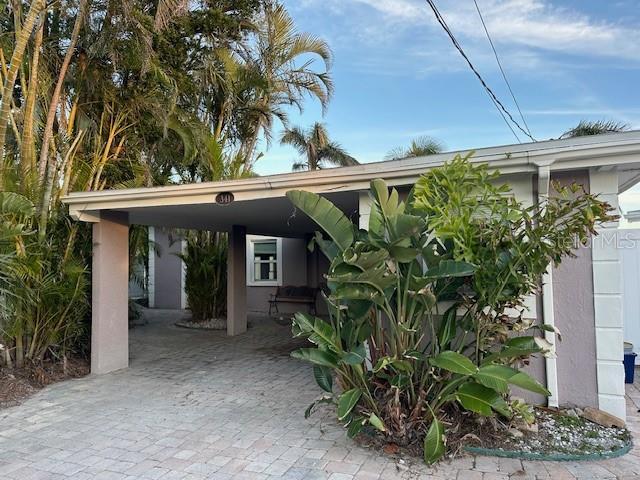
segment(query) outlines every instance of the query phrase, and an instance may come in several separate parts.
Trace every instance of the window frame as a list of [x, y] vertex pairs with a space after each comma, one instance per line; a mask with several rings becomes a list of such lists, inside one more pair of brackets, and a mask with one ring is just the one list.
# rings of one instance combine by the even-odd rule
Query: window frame
[[[266, 287], [283, 286], [282, 256], [282, 238], [276, 237], [271, 237], [256, 235], [247, 235], [246, 238], [247, 243], [246, 252], [246, 282], [247, 286], [262, 286]], [[255, 272], [254, 264], [255, 246], [256, 243], [261, 243], [272, 242], [276, 241], [276, 278], [273, 280], [256, 280], [254, 276]]]

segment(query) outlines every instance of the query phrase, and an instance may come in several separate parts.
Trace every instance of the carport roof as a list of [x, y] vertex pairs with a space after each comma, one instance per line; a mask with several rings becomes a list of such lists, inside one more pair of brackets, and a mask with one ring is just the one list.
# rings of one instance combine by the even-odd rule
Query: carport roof
[[[287, 190], [300, 189], [317, 192], [332, 198], [347, 213], [358, 211], [358, 192], [366, 189], [373, 178], [383, 178], [393, 186], [412, 185], [424, 171], [441, 165], [458, 153], [464, 154], [469, 151], [457, 151], [428, 156], [362, 164], [355, 166], [296, 173], [290, 173], [236, 180], [156, 187], [86, 192], [74, 192], [63, 198], [73, 218], [83, 221], [98, 221], [100, 211], [108, 210], [128, 212], [131, 223], [189, 228], [225, 229], [236, 223], [247, 225], [250, 233], [280, 234], [286, 232], [299, 234], [313, 230], [313, 226], [304, 219], [291, 216], [293, 210], [284, 197]], [[505, 175], [518, 174], [536, 174], [540, 167], [555, 171], [589, 168], [618, 169], [621, 173], [621, 188], [635, 183], [640, 166], [640, 131], [591, 136], [477, 149], [471, 161], [488, 163]], [[216, 204], [216, 194], [231, 192], [234, 198], [233, 204], [222, 206]]]

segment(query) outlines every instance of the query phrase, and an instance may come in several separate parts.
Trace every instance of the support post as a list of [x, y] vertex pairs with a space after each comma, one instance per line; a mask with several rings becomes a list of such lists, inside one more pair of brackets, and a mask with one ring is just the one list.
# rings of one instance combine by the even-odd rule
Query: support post
[[[549, 264], [547, 272], [542, 276], [542, 298], [543, 320], [544, 324], [553, 327], [555, 324], [555, 320], [553, 302], [554, 295], [553, 282], [553, 265]], [[558, 384], [558, 375], [557, 362], [555, 356], [545, 357], [546, 381], [547, 388], [550, 393], [547, 402], [550, 407], [559, 407]], [[538, 167], [538, 202], [541, 204], [548, 200], [550, 193], [550, 178], [551, 176], [550, 165], [542, 165]], [[556, 337], [554, 332], [544, 331], [545, 339], [555, 348]]]
[[[614, 220], [596, 228], [600, 235], [592, 239], [592, 254], [597, 366], [598, 402], [600, 409], [624, 419], [626, 414], [623, 356], [624, 329], [622, 313], [622, 272], [617, 241], [618, 231], [618, 221]], [[601, 200], [606, 201], [618, 212], [618, 171], [610, 171], [590, 170], [590, 192], [599, 194]]]
[[246, 227], [242, 226], [234, 225], [229, 234], [229, 240], [227, 282], [227, 336], [233, 336], [238, 335], [247, 331], [246, 278]]
[[129, 265], [128, 214], [119, 212], [101, 212], [99, 222], [93, 224], [92, 292], [91, 373], [96, 374], [103, 374], [128, 367], [129, 358], [128, 351], [128, 291]]

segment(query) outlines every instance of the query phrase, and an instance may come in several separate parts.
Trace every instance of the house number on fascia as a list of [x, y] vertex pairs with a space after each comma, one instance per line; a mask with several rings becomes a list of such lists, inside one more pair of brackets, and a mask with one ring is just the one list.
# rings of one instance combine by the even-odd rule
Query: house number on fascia
[[226, 205], [232, 203], [234, 200], [234, 195], [230, 192], [221, 192], [216, 195], [215, 200], [217, 204]]

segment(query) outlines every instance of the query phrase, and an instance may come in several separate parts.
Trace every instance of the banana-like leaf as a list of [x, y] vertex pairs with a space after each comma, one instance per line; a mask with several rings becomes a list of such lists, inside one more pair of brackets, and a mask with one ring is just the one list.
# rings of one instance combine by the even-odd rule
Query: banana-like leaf
[[302, 348], [292, 352], [291, 357], [311, 362], [317, 365], [333, 368], [336, 368], [338, 364], [338, 357], [334, 353], [325, 351], [315, 348]]
[[347, 264], [356, 266], [363, 271], [380, 266], [389, 256], [389, 252], [383, 249], [372, 251], [357, 251], [356, 248], [348, 247], [343, 254], [343, 259]]
[[328, 200], [314, 193], [300, 190], [293, 190], [286, 193], [290, 201], [313, 220], [330, 236], [342, 252], [354, 243], [354, 224], [344, 215], [345, 214]]
[[474, 376], [474, 380], [479, 383], [500, 393], [505, 394], [509, 392], [508, 384], [510, 380], [518, 371], [510, 367], [504, 365], [490, 364], [491, 365], [481, 366], [478, 372]]
[[332, 325], [321, 319], [302, 312], [294, 314], [293, 327], [294, 336], [307, 336], [311, 342], [325, 349], [331, 349], [335, 351], [340, 351], [340, 346], [337, 340], [337, 335]]
[[386, 427], [383, 422], [375, 413], [371, 413], [369, 417], [369, 423], [374, 427], [377, 429], [382, 432], [386, 432]]
[[415, 260], [418, 254], [418, 250], [412, 247], [392, 246], [389, 249], [389, 253], [393, 259], [401, 263], [409, 263]]
[[351, 365], [357, 365], [361, 364], [365, 361], [366, 355], [366, 349], [364, 343], [362, 343], [356, 347], [356, 348], [349, 352], [345, 353], [342, 357], [341, 361], [346, 364]]
[[441, 349], [449, 348], [451, 341], [455, 338], [457, 331], [457, 314], [458, 304], [455, 304], [448, 309], [447, 309], [443, 315], [437, 335], [439, 344]]
[[444, 351], [434, 357], [430, 361], [431, 365], [454, 373], [465, 375], [473, 375], [478, 371], [478, 367], [467, 357], [459, 353], [452, 351]]
[[546, 396], [550, 396], [550, 392], [536, 380], [524, 372], [518, 371], [516, 374], [509, 378], [509, 383], [517, 386], [526, 390]]
[[347, 435], [349, 438], [353, 438], [357, 436], [363, 428], [367, 418], [360, 416], [355, 416], [349, 421], [347, 429]]
[[426, 278], [434, 279], [456, 277], [463, 277], [472, 275], [475, 271], [475, 266], [469, 263], [460, 261], [450, 260], [442, 260], [437, 267], [432, 268], [427, 271], [425, 275]]
[[332, 393], [333, 389], [333, 380], [332, 371], [330, 368], [318, 365], [313, 366], [314, 377], [318, 385], [324, 390], [329, 393]]
[[351, 412], [358, 402], [362, 394], [361, 390], [357, 388], [354, 388], [343, 393], [340, 397], [338, 401], [338, 407], [337, 411], [339, 420], [344, 420]]
[[425, 463], [431, 465], [440, 459], [443, 455], [445, 451], [444, 438], [444, 431], [442, 423], [436, 418], [434, 418], [430, 426], [424, 441], [424, 457]]
[[507, 403], [496, 391], [474, 382], [468, 382], [461, 385], [455, 394], [460, 404], [466, 409], [484, 416], [490, 416], [493, 410], [505, 416], [510, 417], [510, 412]]
[[314, 236], [311, 240], [308, 246], [310, 251], [314, 251], [316, 245], [320, 248], [321, 252], [331, 261], [332, 261], [340, 254], [340, 250], [336, 243], [331, 240], [324, 239], [321, 232], [315, 232]]
[[389, 273], [384, 265], [379, 266], [381, 267], [371, 269], [358, 273], [350, 273], [339, 275], [331, 275], [327, 277], [328, 281], [345, 284], [362, 284], [370, 286], [374, 288], [381, 293], [384, 293], [384, 290], [396, 283], [397, 279], [396, 275]]

